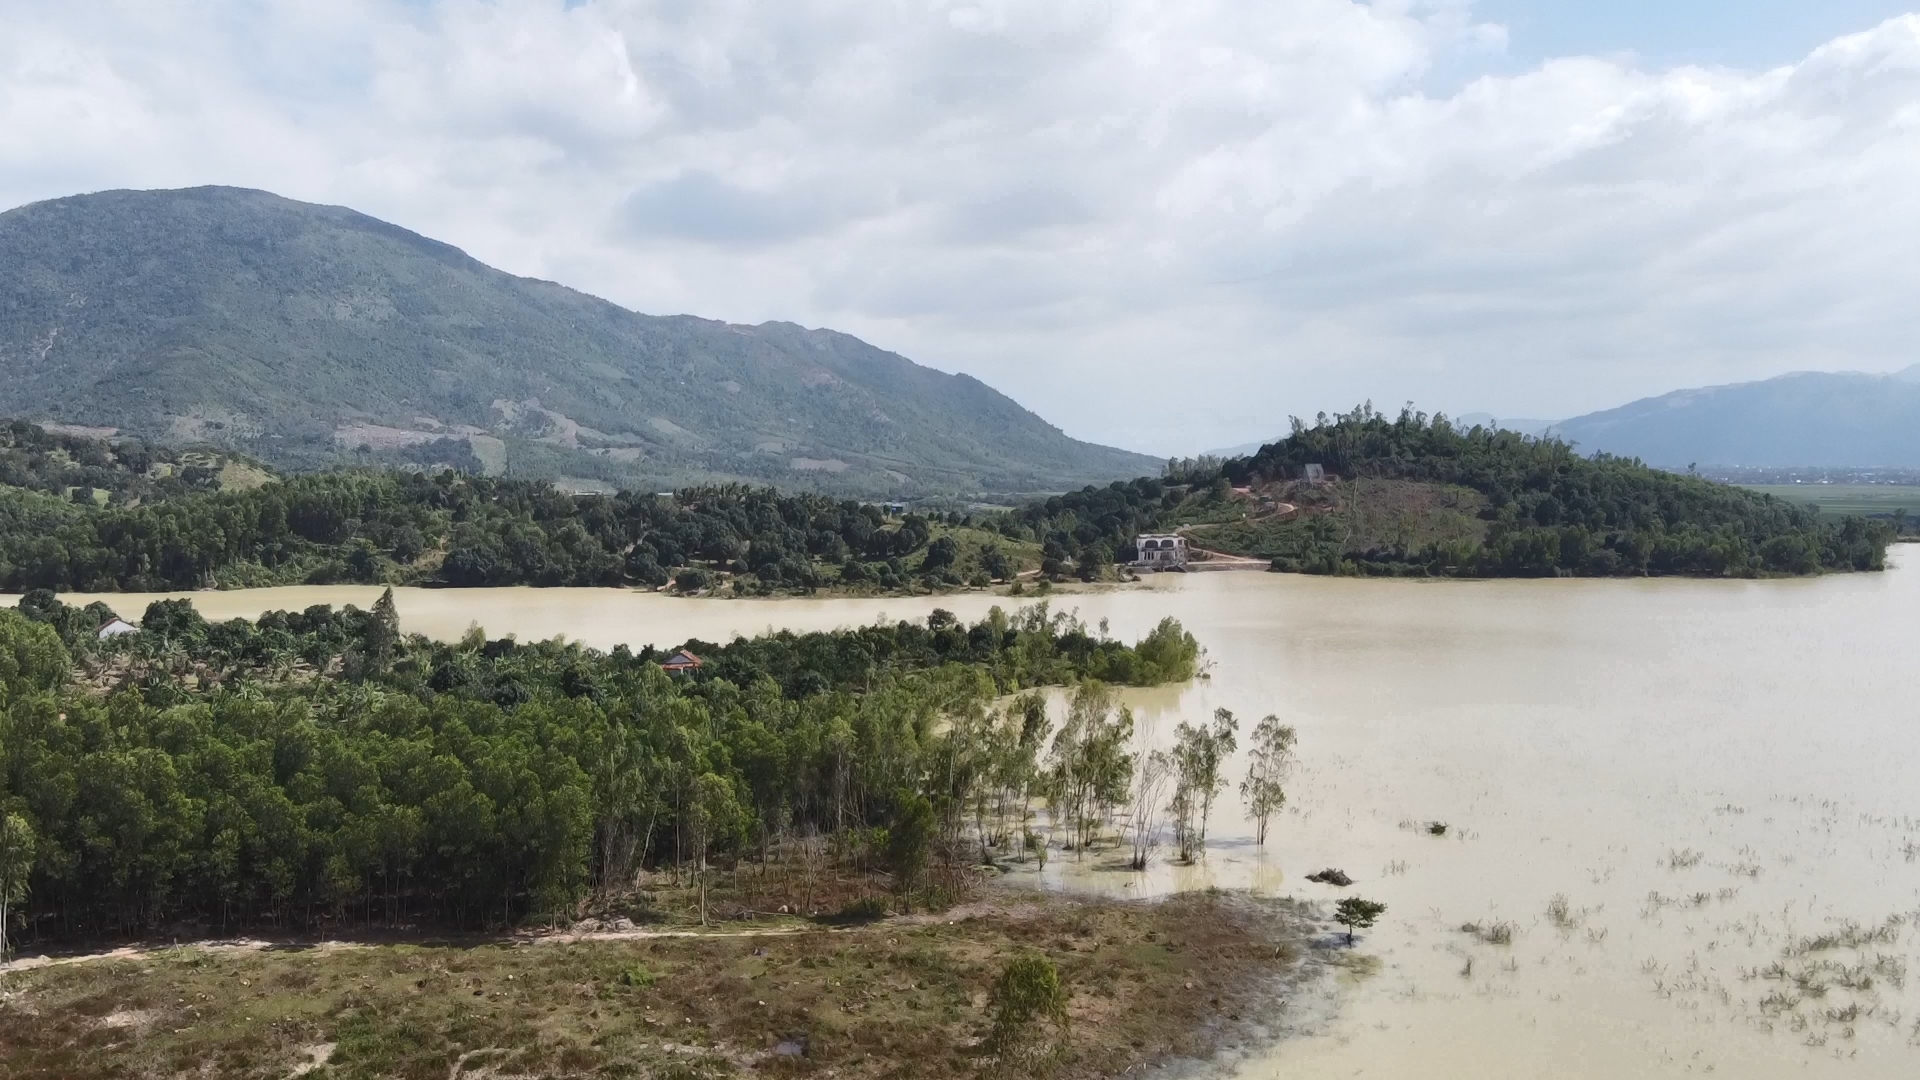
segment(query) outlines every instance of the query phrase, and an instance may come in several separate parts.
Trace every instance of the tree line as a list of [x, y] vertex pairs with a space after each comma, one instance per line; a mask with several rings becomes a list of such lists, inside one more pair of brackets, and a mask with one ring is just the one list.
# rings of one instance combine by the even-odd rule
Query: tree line
[[699, 592], [727, 577], [756, 592], [803, 591], [840, 583], [881, 589], [940, 588], [1014, 576], [1014, 561], [994, 545], [966, 551], [936, 528], [965, 524], [962, 514], [890, 518], [874, 505], [737, 485], [692, 488], [669, 494], [623, 492], [609, 496], [567, 495], [540, 481], [438, 474], [347, 470], [295, 475], [246, 491], [193, 491], [134, 504], [85, 505], [26, 489], [0, 489], [0, 584], [11, 590], [144, 591], [298, 583], [416, 583], [455, 586], [667, 586]]
[[[1032, 800], [1045, 800], [1079, 847], [1133, 777], [1122, 746], [1095, 750], [1087, 731], [1120, 722], [1106, 684], [1148, 685], [1191, 678], [1200, 655], [1195, 640], [1170, 619], [1129, 645], [1041, 605], [967, 624], [942, 611], [923, 621], [687, 645], [706, 662], [688, 674], [667, 674], [653, 649], [600, 651], [557, 640], [523, 644], [474, 632], [451, 644], [401, 634], [390, 591], [370, 610], [319, 608], [209, 624], [184, 600], [152, 604], [135, 635], [96, 638], [98, 610], [73, 608], [40, 591], [0, 614], [0, 889], [13, 929], [35, 941], [190, 930], [370, 925], [496, 926], [570, 909], [590, 892], [622, 889], [642, 867], [668, 868], [704, 883], [704, 866], [760, 856], [797, 836], [818, 837], [887, 869], [902, 899], [914, 896], [931, 851], [1011, 850], [1032, 833]], [[1073, 682], [1081, 687], [1059, 732], [1034, 688]]]

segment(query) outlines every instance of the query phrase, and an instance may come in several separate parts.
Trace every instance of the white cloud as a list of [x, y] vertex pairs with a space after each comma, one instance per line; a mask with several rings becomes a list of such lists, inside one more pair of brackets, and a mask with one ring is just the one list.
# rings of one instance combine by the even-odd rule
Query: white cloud
[[1428, 72], [1497, 59], [1505, 37], [1462, 2], [1015, 0], [660, 0], [652, 3], [291, 1], [0, 3], [0, 204], [109, 187], [234, 183], [355, 207], [451, 242], [505, 269], [557, 279], [642, 310], [833, 325], [937, 366], [976, 373], [1081, 436], [1174, 452], [1275, 432], [1288, 416], [1372, 399], [1521, 415], [1562, 415], [1676, 387], [1812, 367], [1890, 368], [1912, 363], [1915, 225], [1920, 225], [1920, 18], [1897, 19], [1774, 71], [1643, 70], [1617, 59], [1566, 57], [1518, 75], [1485, 75], [1442, 95], [1423, 90]]

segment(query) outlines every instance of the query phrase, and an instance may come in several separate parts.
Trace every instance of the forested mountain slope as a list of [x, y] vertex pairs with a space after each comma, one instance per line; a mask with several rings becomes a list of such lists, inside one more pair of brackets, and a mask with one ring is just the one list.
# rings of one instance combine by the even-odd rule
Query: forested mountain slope
[[1802, 372], [1760, 381], [1679, 391], [1553, 424], [1551, 432], [1588, 453], [1599, 451], [1641, 458], [1660, 466], [1835, 467], [1920, 467], [1920, 364], [1889, 375], [1848, 372]]
[[298, 203], [257, 190], [203, 188], [167, 191], [113, 191], [31, 204], [0, 217], [0, 413], [237, 448], [283, 468], [341, 463], [454, 464], [481, 471], [651, 489], [742, 478], [847, 495], [1059, 489], [1153, 470], [1154, 459], [1074, 440], [976, 379], [931, 370], [843, 334], [780, 323], [741, 327], [687, 316], [649, 317], [558, 285], [495, 271], [454, 248], [344, 208]]

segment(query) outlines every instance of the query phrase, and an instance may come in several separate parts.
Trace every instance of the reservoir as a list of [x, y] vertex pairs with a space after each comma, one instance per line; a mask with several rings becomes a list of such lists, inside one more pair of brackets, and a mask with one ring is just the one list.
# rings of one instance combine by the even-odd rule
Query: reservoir
[[[1168, 846], [1143, 874], [1114, 866], [1117, 854], [1055, 854], [1036, 884], [1138, 897], [1218, 884], [1323, 901], [1354, 894], [1387, 903], [1388, 913], [1354, 950], [1361, 959], [1299, 996], [1284, 1023], [1290, 1036], [1235, 1063], [1241, 1078], [1332, 1078], [1909, 1077], [1920, 1071], [1920, 550], [1896, 547], [1890, 572], [1782, 581], [1374, 581], [1242, 573], [1161, 575], [1142, 588], [1053, 598], [1053, 604], [1130, 640], [1171, 614], [1207, 648], [1209, 676], [1184, 686], [1129, 693], [1143, 739], [1166, 744], [1176, 724], [1232, 709], [1245, 737], [1261, 716], [1275, 713], [1300, 733], [1286, 806], [1260, 848], [1230, 786], [1215, 811], [1204, 862], [1173, 866]], [[598, 647], [724, 640], [776, 628], [808, 631], [949, 609], [966, 618], [1033, 600], [979, 595], [861, 600], [692, 600], [612, 590], [401, 590], [395, 592], [405, 630], [454, 639], [472, 625], [527, 640], [561, 635]], [[321, 603], [371, 605], [377, 588], [305, 587], [190, 595], [211, 619]], [[1320, 867], [1341, 867], [1356, 883], [1346, 891], [1303, 880]], [[100, 596], [135, 619], [151, 597]]]

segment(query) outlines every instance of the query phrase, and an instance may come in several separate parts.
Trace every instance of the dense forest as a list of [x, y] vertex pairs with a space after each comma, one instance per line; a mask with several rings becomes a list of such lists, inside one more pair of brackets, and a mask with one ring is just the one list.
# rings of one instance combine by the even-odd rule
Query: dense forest
[[987, 520], [984, 525], [1012, 538], [1042, 544], [1042, 573], [1055, 578], [1071, 571], [1088, 580], [1101, 575], [1112, 562], [1131, 559], [1138, 534], [1154, 529], [1183, 502], [1184, 489], [1173, 489], [1157, 478], [1142, 478], [1127, 482], [1116, 482], [1103, 487], [1090, 487], [1037, 501]]
[[[492, 926], [566, 909], [590, 891], [621, 888], [643, 866], [693, 869], [813, 836], [908, 883], [932, 844], [1002, 845], [1028, 836], [1028, 803], [1037, 795], [1083, 829], [1112, 818], [1132, 774], [1121, 722], [1100, 682], [1148, 685], [1192, 677], [1200, 650], [1171, 619], [1131, 646], [1040, 605], [967, 625], [948, 615], [832, 633], [778, 634], [724, 644], [688, 643], [706, 662], [692, 673], [667, 674], [653, 650], [601, 652], [557, 641], [522, 644], [473, 632], [456, 644], [402, 636], [389, 592], [371, 611], [315, 609], [210, 625], [184, 600], [153, 603], [139, 633], [100, 642], [93, 630], [103, 611], [74, 609], [41, 591], [0, 612], [0, 887], [12, 881], [13, 925], [35, 940], [162, 931], [165, 927], [302, 929], [318, 924]], [[1016, 691], [1080, 681], [1073, 708], [1057, 732], [1040, 697]]]
[[[889, 516], [872, 504], [734, 485], [659, 494], [572, 495], [539, 481], [435, 473], [346, 470], [290, 476], [235, 491], [204, 487], [144, 489], [130, 498], [75, 499], [24, 486], [0, 489], [0, 586], [8, 590], [131, 591], [331, 582], [549, 586], [668, 585], [693, 593], [721, 584], [746, 592], [810, 591], [826, 585], [885, 590], [937, 589], [1010, 578], [1018, 571], [1014, 554], [959, 514]], [[93, 441], [72, 454], [104, 453]]]

